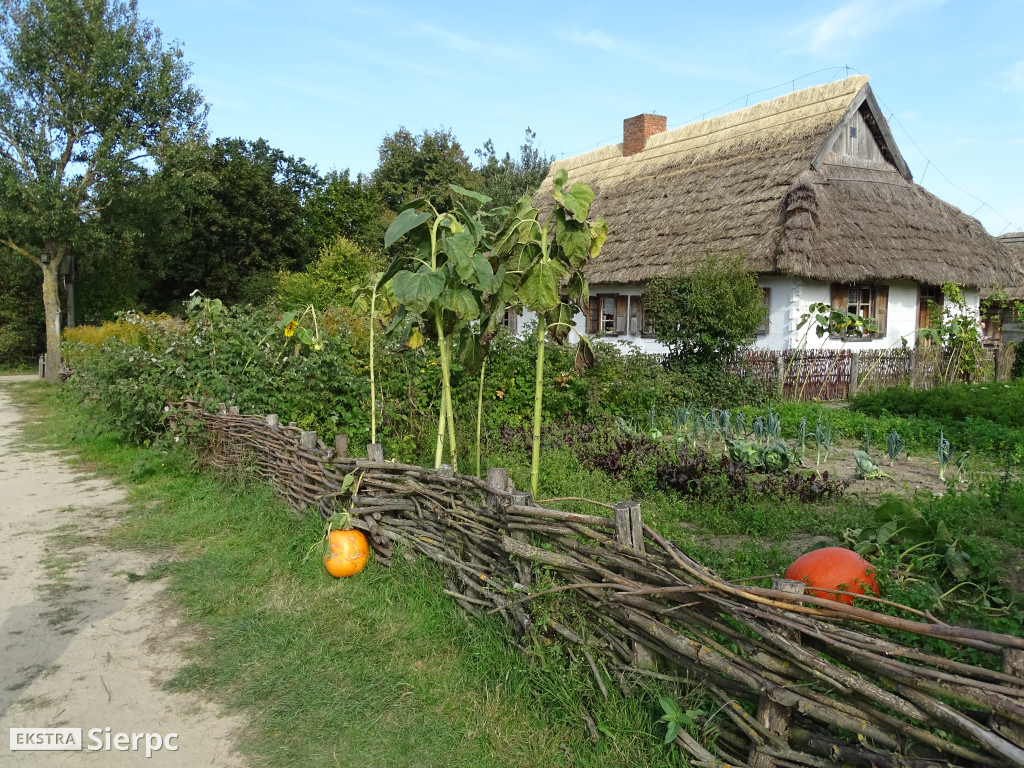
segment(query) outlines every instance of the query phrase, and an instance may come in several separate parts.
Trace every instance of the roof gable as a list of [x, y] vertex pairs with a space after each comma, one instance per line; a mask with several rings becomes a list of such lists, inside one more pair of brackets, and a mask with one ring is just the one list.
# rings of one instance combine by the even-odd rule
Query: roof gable
[[844, 112], [811, 161], [811, 167], [815, 170], [820, 170], [828, 155], [844, 144], [848, 146], [852, 130], [854, 138], [863, 141], [869, 137], [856, 136], [859, 125], [867, 128], [879, 153], [885, 161], [895, 166], [905, 180], [909, 182], [913, 181], [912, 174], [897, 146], [885, 119], [869, 85], [865, 83]]

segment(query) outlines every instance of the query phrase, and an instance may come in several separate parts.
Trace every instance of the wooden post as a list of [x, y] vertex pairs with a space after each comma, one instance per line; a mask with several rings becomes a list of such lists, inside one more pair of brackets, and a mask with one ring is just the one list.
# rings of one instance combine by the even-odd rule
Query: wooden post
[[848, 392], [849, 397], [856, 395], [859, 387], [860, 354], [855, 352], [850, 355], [850, 368]]
[[279, 418], [278, 414], [268, 414], [266, 417], [266, 422], [269, 427], [276, 428], [280, 426]]
[[222, 416], [227, 415], [227, 407], [225, 403], [222, 402], [218, 404], [218, 415]]
[[[773, 701], [766, 695], [762, 694], [759, 701], [757, 719], [770, 730], [787, 741], [792, 719], [792, 710]], [[793, 580], [782, 578], [773, 578], [771, 586], [773, 590], [794, 594], [803, 594], [806, 586], [803, 581]], [[750, 768], [774, 768], [777, 764], [772, 756], [759, 752], [756, 746], [751, 749], [748, 760]], [[789, 638], [795, 642], [799, 642], [800, 636], [798, 631], [786, 628], [775, 630], [781, 635]]]
[[644, 553], [644, 545], [641, 519], [640, 504], [634, 501], [621, 501], [614, 505], [616, 540], [620, 543], [640, 553]]
[[488, 469], [486, 484], [503, 492], [508, 490], [508, 484], [509, 472], [507, 468], [499, 467], [492, 467]]
[[38, 360], [38, 366], [39, 378], [45, 378], [45, 364], [46, 358], [45, 354], [40, 354]]
[[238, 415], [240, 414], [240, 410], [238, 406], [232, 406], [228, 409], [228, 413], [231, 415]]
[[452, 478], [455, 474], [453, 465], [447, 464], [442, 464], [437, 468], [436, 472], [439, 477]]
[[[1024, 748], [1024, 726], [1011, 720], [993, 715], [990, 719], [990, 726], [995, 733], [1019, 747]], [[1002, 654], [1002, 672], [1017, 677], [1024, 685], [1024, 650], [1011, 648], [1004, 648]]]
[[385, 459], [382, 444], [378, 443], [367, 444], [367, 452], [368, 460], [372, 462], [383, 462]]
[[[641, 554], [645, 553], [640, 503], [633, 501], [622, 501], [614, 504], [615, 538], [621, 544]], [[640, 668], [652, 669], [656, 667], [655, 656], [649, 648], [633, 640], [632, 645], [634, 665]], [[635, 574], [635, 578], [642, 579], [642, 574]], [[633, 574], [623, 574], [629, 576]]]
[[1001, 350], [1000, 346], [993, 349], [993, 381], [997, 383], [1000, 379], [1000, 372]]
[[317, 444], [317, 433], [314, 431], [303, 431], [301, 434], [299, 444], [303, 449], [311, 450], [315, 448]]
[[[524, 588], [529, 588], [532, 581], [532, 574], [530, 564], [522, 559], [518, 557], [515, 561], [518, 581]], [[528, 492], [512, 492], [512, 497], [511, 504], [517, 506], [533, 506], [534, 503], [532, 494]], [[521, 530], [511, 530], [510, 533], [511, 538], [518, 541], [529, 543], [529, 536], [528, 532]]]
[[773, 388], [774, 396], [777, 401], [782, 401], [785, 391], [785, 374], [786, 376], [783, 354], [778, 351], [775, 356], [775, 380]]
[[338, 434], [335, 439], [335, 454], [337, 458], [349, 458], [349, 438], [347, 434]]
[[293, 421], [292, 421], [288, 423], [288, 427], [293, 427], [291, 428], [297, 427], [297, 422]]

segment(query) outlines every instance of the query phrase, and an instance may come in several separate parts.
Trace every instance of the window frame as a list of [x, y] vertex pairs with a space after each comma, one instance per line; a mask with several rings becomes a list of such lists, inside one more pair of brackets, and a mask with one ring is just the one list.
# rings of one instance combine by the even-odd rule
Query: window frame
[[[832, 308], [855, 314], [866, 320], [874, 320], [879, 328], [876, 332], [862, 334], [844, 333], [829, 329], [829, 335], [847, 342], [864, 342], [886, 338], [887, 332], [888, 300], [889, 284], [859, 282], [857, 283], [834, 283], [830, 285], [831, 299], [830, 304]], [[860, 313], [864, 306], [869, 306], [870, 314], [866, 316]], [[851, 294], [855, 289], [860, 295], [851, 303]], [[856, 308], [858, 312], [851, 312], [851, 308]], [[869, 292], [865, 301], [865, 291]]]

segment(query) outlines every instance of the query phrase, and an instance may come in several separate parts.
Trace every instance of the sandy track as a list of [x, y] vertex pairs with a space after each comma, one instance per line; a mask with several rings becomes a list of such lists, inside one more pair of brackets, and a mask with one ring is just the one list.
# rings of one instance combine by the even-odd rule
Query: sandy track
[[[129, 581], [126, 573], [146, 573], [154, 562], [144, 554], [109, 550], [100, 541], [102, 532], [117, 524], [117, 515], [126, 505], [123, 492], [102, 478], [72, 469], [55, 452], [28, 452], [17, 446], [19, 415], [0, 380], [0, 740], [0, 766], [117, 766], [140, 765], [237, 767], [247, 764], [233, 750], [232, 734], [243, 728], [240, 720], [220, 716], [217, 708], [196, 695], [162, 691], [161, 686], [182, 664], [181, 645], [196, 638], [191, 629], [183, 628], [165, 596], [162, 581]], [[85, 750], [78, 752], [10, 751], [8, 734], [11, 727], [82, 727]], [[147, 760], [143, 741], [138, 751], [90, 750], [89, 729], [110, 727], [112, 733], [177, 733], [177, 751], [160, 750]]]

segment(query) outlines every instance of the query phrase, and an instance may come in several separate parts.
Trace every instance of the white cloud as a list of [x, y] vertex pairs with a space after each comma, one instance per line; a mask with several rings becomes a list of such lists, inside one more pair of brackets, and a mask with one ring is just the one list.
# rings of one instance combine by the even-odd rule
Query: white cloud
[[1003, 73], [1003, 85], [1004, 89], [1013, 93], [1024, 94], [1024, 60], [1020, 60]]
[[909, 15], [930, 10], [944, 4], [947, 0], [854, 0], [798, 30], [800, 34], [809, 36], [809, 48], [816, 53], [834, 53], [884, 30]]

